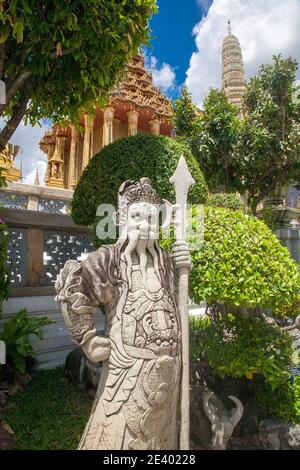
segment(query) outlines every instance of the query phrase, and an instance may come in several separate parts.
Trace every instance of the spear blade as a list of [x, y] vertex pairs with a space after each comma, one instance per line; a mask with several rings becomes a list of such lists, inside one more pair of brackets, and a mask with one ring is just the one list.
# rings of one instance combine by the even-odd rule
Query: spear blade
[[194, 185], [195, 181], [191, 174], [189, 170], [185, 159], [183, 155], [179, 159], [178, 165], [173, 175], [170, 179], [170, 183], [174, 185], [176, 198], [176, 212], [175, 229], [175, 233], [176, 241], [186, 241], [186, 214], [187, 198], [190, 187]]

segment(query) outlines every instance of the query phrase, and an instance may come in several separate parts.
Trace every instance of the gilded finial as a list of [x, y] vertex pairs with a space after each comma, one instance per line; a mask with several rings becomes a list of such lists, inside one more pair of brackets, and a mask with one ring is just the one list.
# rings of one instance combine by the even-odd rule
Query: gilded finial
[[232, 21], [228, 20], [228, 33], [231, 34], [231, 22]]

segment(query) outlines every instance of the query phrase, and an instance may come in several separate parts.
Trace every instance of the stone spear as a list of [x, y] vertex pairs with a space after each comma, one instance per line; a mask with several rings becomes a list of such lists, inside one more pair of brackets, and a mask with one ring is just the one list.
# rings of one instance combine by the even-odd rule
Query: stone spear
[[[188, 301], [189, 267], [178, 267], [178, 308], [181, 322], [182, 340], [182, 362], [181, 385], [181, 416], [180, 439], [180, 450], [189, 450], [189, 324]], [[175, 186], [176, 200], [175, 237], [177, 242], [186, 242], [186, 220], [187, 198], [189, 188], [196, 183], [190, 173], [185, 160], [181, 155], [177, 168], [169, 181]]]

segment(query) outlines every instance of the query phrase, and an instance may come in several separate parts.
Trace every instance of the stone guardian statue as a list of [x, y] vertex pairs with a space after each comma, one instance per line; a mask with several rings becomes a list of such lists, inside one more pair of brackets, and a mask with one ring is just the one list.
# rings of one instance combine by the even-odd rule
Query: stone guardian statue
[[[57, 300], [74, 341], [81, 346], [88, 358], [95, 363], [102, 361], [103, 367], [97, 392], [90, 416], [78, 448], [84, 450], [176, 450], [178, 446], [181, 363], [181, 330], [175, 291], [177, 269], [184, 267], [190, 269], [191, 263], [187, 244], [181, 240], [175, 243], [172, 256], [162, 249], [157, 242], [159, 206], [162, 202], [148, 179], [144, 178], [137, 182], [127, 181], [120, 187], [117, 217], [121, 235], [115, 245], [103, 246], [80, 263], [76, 261], [68, 261], [61, 271], [56, 284]], [[100, 305], [105, 309], [105, 336], [98, 336], [93, 322], [93, 315]]]

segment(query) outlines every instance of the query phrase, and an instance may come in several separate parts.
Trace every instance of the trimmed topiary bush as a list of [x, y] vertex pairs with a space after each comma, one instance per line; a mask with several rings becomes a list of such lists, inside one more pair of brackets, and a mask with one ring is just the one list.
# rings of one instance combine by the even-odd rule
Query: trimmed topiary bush
[[120, 186], [125, 180], [138, 180], [142, 177], [149, 177], [161, 197], [174, 203], [174, 189], [168, 180], [175, 170], [181, 155], [185, 156], [189, 168], [196, 182], [189, 194], [189, 203], [202, 204], [207, 200], [207, 187], [202, 173], [197, 162], [188, 148], [183, 144], [166, 137], [143, 133], [131, 137], [120, 139], [114, 143], [103, 148], [90, 162], [85, 170], [75, 191], [72, 206], [72, 217], [76, 224], [83, 225], [92, 225], [95, 220], [97, 207], [101, 204], [117, 204], [117, 193]]
[[201, 250], [192, 253], [193, 261], [193, 269], [191, 275], [191, 291], [196, 302], [204, 301], [209, 304], [216, 302], [232, 306], [273, 308], [299, 297], [300, 283], [300, 269], [289, 253], [265, 224], [252, 216], [246, 215], [241, 211], [236, 211], [220, 208], [205, 207], [204, 228], [204, 244]]
[[272, 390], [287, 383], [289, 378], [288, 367], [292, 365], [293, 346], [292, 339], [288, 334], [283, 332], [279, 326], [267, 323], [260, 319], [253, 317], [245, 318], [237, 316], [229, 315], [225, 318], [219, 318], [217, 322], [213, 322], [208, 318], [192, 318], [190, 322], [191, 332], [191, 355], [194, 360], [205, 358], [209, 365], [220, 378], [229, 377], [235, 378], [246, 377], [250, 380], [254, 380], [254, 375], [262, 377]]

